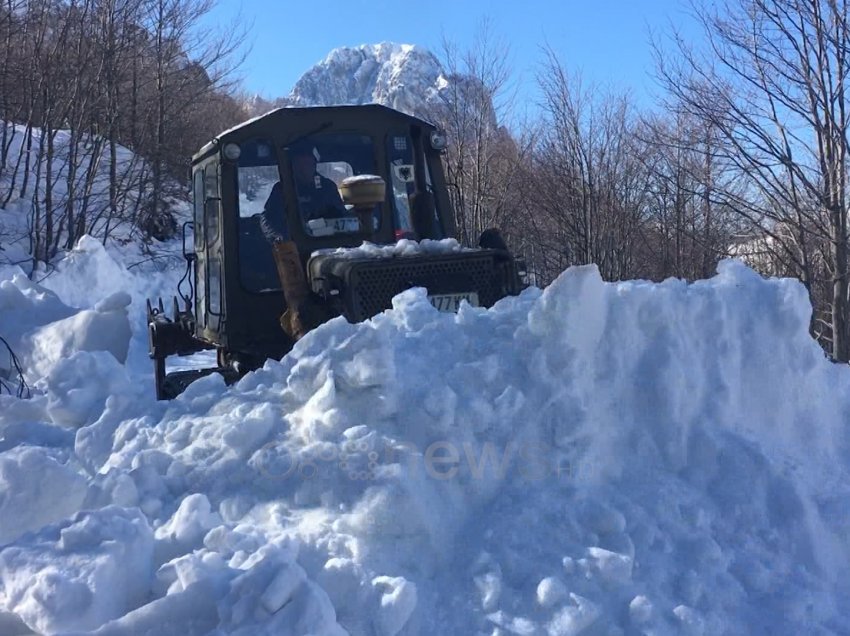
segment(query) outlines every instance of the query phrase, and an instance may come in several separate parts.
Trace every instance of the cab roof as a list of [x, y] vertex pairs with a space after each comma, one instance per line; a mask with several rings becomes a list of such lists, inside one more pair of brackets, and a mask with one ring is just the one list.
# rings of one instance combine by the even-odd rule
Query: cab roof
[[416, 124], [428, 129], [437, 129], [434, 125], [424, 120], [379, 104], [299, 107], [287, 107], [275, 109], [257, 117], [248, 120], [222, 132], [201, 148], [192, 158], [193, 164], [207, 157], [215, 149], [226, 143], [233, 142], [238, 143], [247, 139], [263, 136], [273, 138], [279, 143], [284, 143], [302, 136], [334, 129], [341, 130], [356, 127], [376, 127], [389, 121], [403, 122], [408, 125]]

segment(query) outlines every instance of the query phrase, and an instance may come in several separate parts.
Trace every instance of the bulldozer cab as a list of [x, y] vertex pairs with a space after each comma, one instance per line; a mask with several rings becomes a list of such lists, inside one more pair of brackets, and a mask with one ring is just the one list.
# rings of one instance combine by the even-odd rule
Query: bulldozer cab
[[[457, 308], [462, 300], [489, 307], [501, 297], [518, 292], [518, 279], [507, 249], [491, 249], [447, 256], [430, 255], [384, 262], [362, 258], [341, 258], [329, 248], [355, 248], [365, 242], [390, 245], [402, 239], [439, 239], [455, 237], [454, 217], [441, 162], [446, 140], [432, 124], [381, 105], [278, 109], [223, 132], [192, 157], [193, 245], [184, 244], [190, 292], [182, 295], [183, 308], [175, 298], [173, 317], [167, 317], [161, 303], [148, 307], [150, 355], [154, 361], [158, 398], [174, 397], [196, 378], [217, 371], [230, 381], [263, 364], [267, 358], [279, 359], [294, 346], [294, 337], [281, 328], [281, 316], [288, 310], [274, 245], [293, 245], [310, 297], [332, 316], [341, 315], [351, 321], [364, 320], [389, 307], [393, 296], [412, 285], [435, 291], [434, 306]], [[165, 360], [169, 355], [185, 355], [205, 348], [217, 350], [216, 368], [168, 373]]]
[[[295, 242], [305, 261], [313, 251], [325, 248], [358, 246], [365, 240], [388, 244], [402, 238], [439, 239], [455, 234], [440, 158], [445, 142], [433, 125], [382, 106], [354, 106], [280, 109], [231, 129], [203, 148], [193, 159], [195, 286], [194, 313], [197, 318], [198, 336], [210, 343], [264, 352], [286, 349], [289, 345], [281, 334], [276, 318], [285, 308], [268, 230]], [[351, 208], [343, 203], [337, 189], [345, 178], [366, 174], [381, 176], [386, 184], [386, 200], [374, 207], [372, 227], [361, 228]]]

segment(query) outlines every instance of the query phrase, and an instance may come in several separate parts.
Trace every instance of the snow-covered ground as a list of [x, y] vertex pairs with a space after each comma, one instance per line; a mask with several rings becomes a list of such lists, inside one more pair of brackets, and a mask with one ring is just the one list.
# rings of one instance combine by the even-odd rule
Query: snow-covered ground
[[0, 270], [0, 334], [15, 343], [34, 391], [31, 400], [0, 396], [0, 633], [327, 635], [466, 635], [847, 634], [850, 605], [850, 434], [850, 369], [829, 363], [807, 332], [809, 306], [801, 284], [763, 279], [736, 262], [724, 262], [716, 278], [695, 284], [603, 283], [593, 267], [571, 269], [544, 291], [531, 289], [488, 310], [464, 306], [457, 315], [437, 313], [420, 289], [397, 296], [394, 309], [358, 326], [337, 319], [310, 334], [287, 356], [227, 388], [217, 376], [200, 380], [170, 404], [154, 402], [150, 363], [145, 356], [144, 296], [170, 292], [180, 271], [154, 272], [152, 262], [127, 270], [128, 257], [87, 239], [38, 285], [8, 267]]
[[[52, 142], [54, 149], [50, 186], [57, 245], [64, 245], [67, 240], [69, 220], [64, 216], [72, 200], [76, 223], [81, 215], [86, 219], [84, 226], [89, 234], [102, 237], [108, 227], [110, 236], [125, 242], [141, 234], [127, 222], [109, 214], [110, 157], [108, 143], [102, 138], [75, 139], [76, 167], [70, 189], [69, 172], [72, 138], [68, 130], [54, 131]], [[31, 144], [27, 144], [27, 127], [5, 123], [8, 147], [5, 165], [0, 168], [0, 265], [25, 264], [31, 260], [29, 238], [34, 221], [34, 208], [38, 207], [43, 227], [45, 214], [48, 164], [45, 153], [39, 153], [39, 148], [48, 144], [47, 136], [38, 128], [33, 128]], [[122, 210], [125, 214], [139, 205], [139, 184], [145, 177], [145, 161], [120, 144], [116, 149], [116, 179]], [[174, 208], [181, 207], [177, 202], [171, 202]]]

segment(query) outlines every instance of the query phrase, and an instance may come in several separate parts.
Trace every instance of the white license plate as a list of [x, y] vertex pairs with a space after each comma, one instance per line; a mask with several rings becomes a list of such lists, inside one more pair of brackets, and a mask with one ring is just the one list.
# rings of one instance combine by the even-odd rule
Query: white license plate
[[459, 309], [462, 301], [466, 301], [473, 306], [479, 306], [479, 300], [477, 292], [463, 292], [465, 293], [442, 294], [429, 295], [428, 298], [433, 306], [440, 311], [447, 312], [452, 312], [456, 313]]

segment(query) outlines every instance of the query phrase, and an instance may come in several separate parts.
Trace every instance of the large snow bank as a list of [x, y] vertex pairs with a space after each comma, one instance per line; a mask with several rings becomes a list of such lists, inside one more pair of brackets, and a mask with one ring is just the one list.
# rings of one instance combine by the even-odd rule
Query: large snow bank
[[[100, 351], [111, 353], [119, 363], [126, 362], [132, 332], [130, 326], [127, 308], [132, 298], [125, 292], [118, 292], [100, 301], [92, 309], [76, 310], [64, 304], [54, 292], [29, 280], [22, 272], [18, 271], [12, 278], [0, 282], [0, 330], [20, 360], [26, 377], [31, 382], [48, 376], [53, 368], [77, 352], [85, 351], [89, 352]], [[5, 360], [0, 359], [0, 371]]]
[[[30, 385], [39, 383], [54, 402], [70, 397], [79, 404], [99, 402], [101, 409], [107, 396], [131, 383], [143, 383], [146, 391], [152, 384], [148, 355], [147, 326], [144, 319], [146, 299], [164, 297], [167, 301], [175, 293], [182, 270], [174, 267], [180, 247], [174, 243], [160, 245], [155, 255], [144, 255], [136, 244], [107, 248], [89, 236], [84, 236], [77, 245], [48, 271], [35, 271], [33, 282], [19, 267], [0, 266], [0, 335], [6, 339], [18, 357]], [[0, 355], [0, 376], [8, 377], [12, 371], [9, 356]], [[74, 372], [74, 368], [86, 368], [95, 374], [87, 376]], [[108, 353], [116, 365], [101, 356], [101, 352]], [[79, 377], [86, 377], [88, 382], [79, 383]]]
[[[51, 140], [40, 128], [0, 121], [3, 134], [5, 165], [0, 165], [0, 190], [3, 206], [0, 210], [0, 265], [31, 263], [33, 220], [39, 213], [43, 218], [48, 185], [51, 192], [56, 235], [50, 239], [63, 246], [68, 240], [69, 222], [64, 218], [65, 210], [72, 204], [77, 222], [81, 214], [85, 216], [85, 226], [90, 234], [100, 236], [107, 232], [117, 246], [139, 241], [141, 232], [128, 221], [117, 218], [110, 208], [110, 180], [114, 172], [125, 219], [143, 204], [140, 196], [150, 178], [149, 167], [144, 159], [120, 144], [116, 148], [114, 171], [109, 145], [104, 138], [73, 136], [69, 130], [53, 130]], [[184, 205], [177, 201], [167, 200], [179, 215]], [[52, 161], [48, 163], [46, 146], [51, 145]], [[76, 162], [75, 171], [70, 172], [71, 158]]]
[[[359, 326], [335, 320], [303, 339], [290, 355], [226, 388], [218, 377], [203, 378], [172, 403], [155, 403], [131, 385], [142, 370], [127, 366], [128, 380], [101, 388], [103, 409], [65, 399], [58, 410], [52, 387], [27, 403], [3, 397], [0, 405], [15, 436], [0, 452], [14, 481], [25, 462], [80, 474], [87, 490], [73, 519], [32, 518], [9, 534], [55, 523], [0, 548], [0, 614], [12, 613], [33, 629], [52, 633], [103, 626], [98, 633], [423, 635], [430, 634], [841, 634], [849, 614], [850, 440], [850, 372], [827, 361], [807, 331], [810, 308], [798, 282], [762, 279], [738, 263], [726, 262], [713, 280], [697, 283], [603, 283], [593, 267], [571, 269], [543, 292], [532, 289], [489, 310], [464, 306], [456, 316], [436, 312], [420, 289], [396, 297], [393, 310]], [[64, 480], [41, 479], [33, 487], [37, 501], [48, 502], [50, 484], [64, 489]], [[26, 497], [4, 500], [3, 514], [16, 515]], [[64, 542], [61, 533], [84, 525], [84, 540]], [[19, 455], [24, 444], [44, 447], [32, 458]], [[54, 370], [69, 387], [74, 367]], [[95, 393], [83, 371], [76, 383]], [[79, 427], [71, 440], [66, 432], [69, 419]], [[113, 357], [96, 377], [119, 364]], [[27, 434], [15, 423], [33, 422]]]

